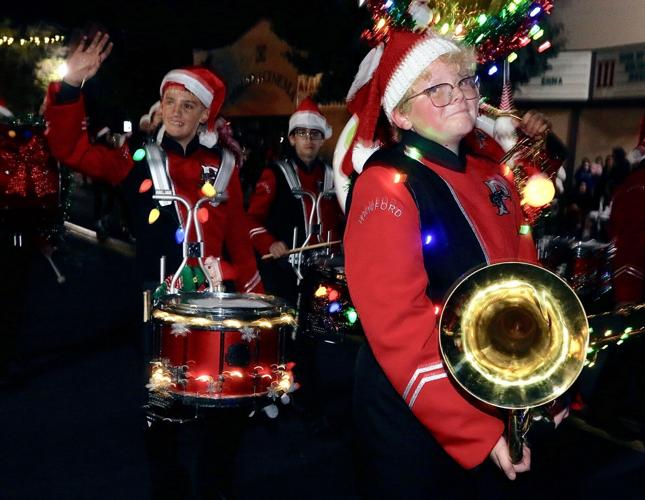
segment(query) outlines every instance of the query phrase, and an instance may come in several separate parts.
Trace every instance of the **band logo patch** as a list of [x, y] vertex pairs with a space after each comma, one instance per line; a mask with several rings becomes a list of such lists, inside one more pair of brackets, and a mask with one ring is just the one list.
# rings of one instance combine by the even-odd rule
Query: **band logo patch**
[[201, 178], [203, 182], [209, 181], [213, 185], [219, 171], [219, 166], [209, 165], [201, 165], [202, 171]]
[[489, 198], [491, 202], [497, 209], [497, 215], [502, 216], [510, 213], [506, 205], [506, 200], [511, 200], [511, 194], [507, 185], [501, 178], [493, 178], [483, 181], [490, 191], [490, 195]]
[[371, 213], [376, 212], [381, 212], [388, 213], [396, 218], [400, 218], [402, 214], [402, 209], [397, 206], [396, 200], [385, 197], [377, 197], [365, 205], [358, 218], [359, 223], [362, 224]]

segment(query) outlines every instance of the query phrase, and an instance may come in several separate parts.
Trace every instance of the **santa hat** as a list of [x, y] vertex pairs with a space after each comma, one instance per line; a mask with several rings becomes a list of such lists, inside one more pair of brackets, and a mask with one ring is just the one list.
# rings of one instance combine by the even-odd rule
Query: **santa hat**
[[333, 131], [326, 119], [322, 114], [318, 106], [311, 97], [306, 97], [300, 104], [295, 112], [291, 116], [289, 122], [289, 129], [288, 134], [291, 134], [295, 128], [305, 128], [318, 130], [324, 135], [324, 139], [329, 139], [332, 135]]
[[6, 102], [2, 99], [0, 99], [0, 116], [7, 118], [11, 118], [13, 117], [13, 113], [6, 107]]
[[139, 121], [139, 127], [144, 126], [152, 122], [154, 115], [159, 111], [160, 107], [160, 101], [156, 101], [149, 109], [148, 113], [142, 115]]
[[[348, 145], [347, 150], [342, 153], [342, 169], [347, 176], [354, 170], [360, 172], [365, 161], [380, 145], [376, 142], [377, 124], [381, 108], [390, 122], [395, 108], [415, 81], [419, 78], [431, 63], [444, 54], [461, 51], [459, 47], [451, 41], [437, 36], [428, 31], [421, 33], [405, 31], [393, 31], [385, 45], [381, 44], [370, 51], [359, 66], [358, 72], [346, 98], [349, 111], [353, 114], [354, 126], [344, 129], [350, 133], [354, 133], [354, 138], [341, 137], [338, 143]], [[335, 154], [339, 153], [338, 146]]]
[[202, 67], [189, 67], [170, 71], [163, 79], [160, 88], [160, 93], [161, 97], [168, 86], [176, 85], [181, 86], [195, 95], [204, 106], [209, 109], [209, 117], [207, 122], [205, 131], [200, 132], [199, 139], [200, 143], [207, 147], [211, 147], [215, 145], [217, 141], [217, 134], [215, 124], [217, 119], [217, 115], [224, 101], [226, 90], [225, 85], [221, 79], [211, 71]]

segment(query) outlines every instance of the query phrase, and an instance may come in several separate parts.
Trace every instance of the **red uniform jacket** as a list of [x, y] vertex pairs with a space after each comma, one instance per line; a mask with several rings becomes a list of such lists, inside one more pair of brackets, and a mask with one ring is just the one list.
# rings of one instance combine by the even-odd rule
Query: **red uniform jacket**
[[[290, 248], [292, 244], [293, 222], [304, 220], [305, 213], [309, 214], [312, 208], [311, 200], [308, 196], [303, 197], [304, 212], [300, 201], [293, 202], [294, 197], [288, 189], [284, 176], [278, 167], [273, 168], [268, 167], [263, 170], [260, 178], [257, 182], [247, 210], [251, 228], [250, 233], [254, 248], [261, 255], [267, 254], [271, 245], [278, 241], [283, 241]], [[321, 203], [321, 220], [322, 226], [321, 239], [325, 242], [328, 230], [332, 232], [332, 240], [340, 237], [342, 233], [343, 216], [335, 197], [328, 199], [323, 199]], [[318, 196], [324, 183], [325, 167], [324, 162], [316, 161], [313, 168], [307, 171], [300, 160], [290, 160], [297, 166], [296, 170], [303, 190]], [[276, 204], [278, 196], [288, 197], [290, 202], [285, 203], [282, 211]], [[299, 244], [303, 242], [304, 232], [302, 226], [299, 230]], [[280, 213], [286, 211], [297, 211], [297, 214]]]
[[[491, 412], [486, 412], [470, 402], [449, 378], [442, 361], [439, 347], [437, 325], [439, 304], [433, 303], [427, 294], [428, 278], [423, 257], [419, 212], [412, 195], [391, 165], [376, 163], [361, 174], [355, 183], [345, 235], [345, 262], [349, 289], [374, 355], [391, 383], [423, 425], [428, 429], [443, 448], [463, 467], [471, 468], [481, 463], [488, 455], [503, 431], [504, 423]], [[489, 263], [506, 260], [519, 260], [536, 263], [536, 251], [530, 234], [521, 235], [519, 231], [525, 220], [521, 210], [519, 197], [512, 182], [503, 177], [501, 166], [482, 155], [466, 154], [464, 171], [459, 171], [442, 166], [426, 156], [418, 157], [419, 167], [431, 169], [447, 183], [462, 213], [466, 216]], [[495, 199], [491, 194], [502, 189], [505, 197]]]
[[615, 297], [618, 303], [641, 303], [645, 298], [645, 167], [639, 167], [628, 176], [617, 188], [613, 198], [609, 228], [616, 245], [616, 252], [614, 262], [614, 276], [613, 280]]
[[[92, 144], [85, 129], [85, 112], [83, 99], [64, 104], [56, 104], [55, 94], [57, 87], [51, 86], [46, 115], [48, 123], [47, 135], [52, 154], [64, 164], [89, 176], [110, 182], [115, 185], [121, 183], [128, 176], [135, 165], [127, 142], [119, 150]], [[233, 265], [222, 263], [223, 279], [234, 281], [237, 290], [241, 292], [262, 292], [262, 286], [248, 233], [248, 228], [243, 209], [243, 200], [237, 168], [231, 177], [227, 190], [228, 200], [215, 207], [207, 203], [202, 205], [208, 210], [208, 221], [202, 224], [204, 236], [204, 256], [222, 257], [225, 247]], [[166, 136], [163, 141], [172, 147], [165, 147], [169, 164], [169, 173], [177, 194], [186, 198], [193, 204], [201, 197], [200, 188], [203, 183], [201, 176], [203, 171], [202, 166], [220, 166], [220, 153], [200, 147], [196, 137], [184, 151], [180, 145]], [[133, 213], [132, 217], [148, 217], [147, 213]], [[181, 206], [181, 216], [185, 221], [185, 212]]]

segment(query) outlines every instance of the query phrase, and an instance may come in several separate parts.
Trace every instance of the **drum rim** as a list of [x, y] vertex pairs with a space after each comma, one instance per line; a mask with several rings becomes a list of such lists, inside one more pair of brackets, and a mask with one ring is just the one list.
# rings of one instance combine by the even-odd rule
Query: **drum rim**
[[[295, 314], [293, 308], [284, 300], [274, 295], [251, 293], [246, 294], [226, 292], [178, 292], [178, 293], [162, 295], [156, 302], [155, 309], [185, 316], [203, 316], [217, 319], [230, 318], [232, 314], [239, 318], [258, 317], [275, 317], [287, 313]], [[238, 307], [207, 307], [176, 301], [182, 298], [190, 299], [211, 297], [219, 299], [245, 299], [258, 302], [262, 301], [271, 304], [267, 306], [260, 304], [255, 307], [244, 308]]]

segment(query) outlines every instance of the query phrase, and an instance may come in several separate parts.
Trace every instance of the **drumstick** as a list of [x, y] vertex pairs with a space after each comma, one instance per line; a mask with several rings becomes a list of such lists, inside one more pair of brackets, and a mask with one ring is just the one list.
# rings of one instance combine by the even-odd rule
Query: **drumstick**
[[[292, 249], [282, 256], [300, 252], [301, 251], [309, 250], [342, 243], [342, 240], [336, 240], [336, 241], [320, 243], [307, 246], [300, 247]], [[267, 260], [271, 258], [276, 258], [270, 253], [262, 256], [260, 260]]]

